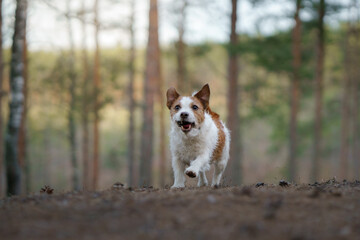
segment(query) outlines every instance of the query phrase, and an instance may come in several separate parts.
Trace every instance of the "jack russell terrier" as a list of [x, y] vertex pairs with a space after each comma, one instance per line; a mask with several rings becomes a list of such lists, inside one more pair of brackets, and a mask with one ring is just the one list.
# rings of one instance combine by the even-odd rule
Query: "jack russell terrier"
[[167, 90], [167, 106], [170, 111], [171, 120], [170, 141], [170, 148], [172, 156], [172, 166], [174, 174], [174, 183], [172, 188], [181, 188], [185, 187], [185, 174], [192, 178], [198, 177], [198, 186], [207, 186], [208, 183], [205, 172], [210, 169], [210, 164], [214, 164], [214, 173], [212, 181], [212, 186], [219, 186], [222, 175], [226, 167], [229, 158], [230, 134], [224, 123], [220, 119], [218, 114], [211, 111], [209, 106], [210, 92], [209, 84], [205, 84], [199, 92], [195, 93], [191, 96], [181, 96], [174, 87]]

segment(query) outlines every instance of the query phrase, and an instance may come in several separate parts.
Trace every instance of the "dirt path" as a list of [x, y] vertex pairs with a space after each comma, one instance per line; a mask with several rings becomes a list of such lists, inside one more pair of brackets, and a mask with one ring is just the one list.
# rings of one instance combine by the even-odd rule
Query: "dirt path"
[[267, 185], [258, 187], [252, 186], [210, 189], [212, 188], [194, 188], [179, 190], [140, 189], [130, 190], [121, 188], [99, 192], [87, 192], [56, 194], [42, 194], [25, 197], [17, 197], [0, 200], [0, 233], [1, 239], [182, 239], [360, 239], [360, 182], [336, 182], [331, 180], [326, 183], [314, 185], [291, 185], [286, 187]]

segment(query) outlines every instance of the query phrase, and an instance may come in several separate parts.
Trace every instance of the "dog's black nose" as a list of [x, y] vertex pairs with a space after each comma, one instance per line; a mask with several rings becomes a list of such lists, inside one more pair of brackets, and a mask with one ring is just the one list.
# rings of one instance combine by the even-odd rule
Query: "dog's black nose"
[[190, 115], [186, 112], [182, 112], [180, 115], [181, 118], [186, 118]]

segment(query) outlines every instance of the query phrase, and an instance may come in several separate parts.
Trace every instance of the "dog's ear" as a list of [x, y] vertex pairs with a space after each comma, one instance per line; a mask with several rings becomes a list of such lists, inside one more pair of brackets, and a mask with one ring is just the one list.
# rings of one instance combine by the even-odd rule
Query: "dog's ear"
[[209, 104], [210, 94], [210, 89], [208, 84], [207, 84], [203, 86], [201, 90], [194, 95], [194, 96], [200, 100], [204, 107], [204, 109], [207, 109]]
[[176, 89], [172, 87], [168, 89], [167, 92], [166, 97], [167, 95], [167, 107], [170, 109], [175, 100], [180, 96], [176, 90]]

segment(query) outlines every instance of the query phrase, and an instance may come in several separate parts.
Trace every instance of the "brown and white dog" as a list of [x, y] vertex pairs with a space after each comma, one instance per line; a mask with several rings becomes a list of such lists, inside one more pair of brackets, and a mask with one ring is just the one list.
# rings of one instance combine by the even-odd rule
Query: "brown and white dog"
[[174, 183], [172, 188], [180, 188], [185, 187], [185, 174], [192, 178], [198, 177], [198, 186], [207, 186], [208, 182], [205, 174], [210, 168], [210, 164], [214, 164], [215, 168], [212, 182], [212, 186], [220, 184], [222, 174], [226, 167], [229, 157], [230, 136], [229, 131], [216, 113], [212, 112], [209, 106], [210, 90], [208, 83], [200, 91], [190, 96], [180, 96], [174, 87], [167, 90], [167, 107], [169, 108], [171, 117], [170, 144], [170, 148], [172, 156], [172, 166], [174, 173]]

